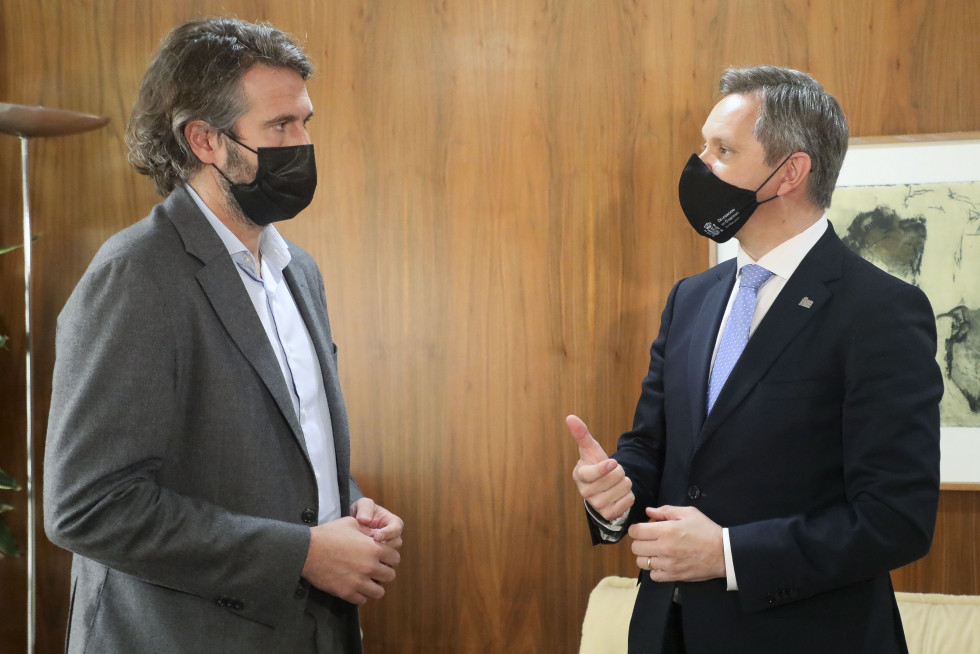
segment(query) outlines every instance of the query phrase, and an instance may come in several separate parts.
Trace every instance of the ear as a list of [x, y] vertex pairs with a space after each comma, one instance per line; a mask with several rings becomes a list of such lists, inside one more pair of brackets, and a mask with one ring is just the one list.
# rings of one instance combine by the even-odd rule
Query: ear
[[801, 152], [796, 152], [790, 156], [789, 160], [783, 166], [783, 177], [776, 191], [777, 195], [781, 197], [793, 194], [798, 190], [805, 191], [807, 182], [811, 168], [811, 160], [808, 154]]
[[220, 134], [211, 127], [205, 120], [192, 120], [184, 126], [184, 135], [192, 150], [199, 160], [206, 165], [218, 162], [218, 153], [224, 149], [220, 139]]

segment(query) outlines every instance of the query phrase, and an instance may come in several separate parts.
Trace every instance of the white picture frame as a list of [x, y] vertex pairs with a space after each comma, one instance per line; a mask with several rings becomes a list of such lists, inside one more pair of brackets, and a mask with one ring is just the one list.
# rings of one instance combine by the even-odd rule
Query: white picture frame
[[[980, 132], [851, 138], [837, 184], [838, 187], [980, 181]], [[980, 427], [941, 427], [941, 481], [943, 490], [980, 490]], [[736, 256], [738, 243], [733, 239], [711, 249], [709, 257], [713, 264]]]

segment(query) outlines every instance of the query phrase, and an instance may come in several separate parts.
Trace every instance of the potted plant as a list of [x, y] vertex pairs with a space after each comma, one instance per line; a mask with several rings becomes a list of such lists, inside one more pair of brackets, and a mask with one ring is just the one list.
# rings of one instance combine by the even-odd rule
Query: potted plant
[[[19, 549], [12, 533], [1, 514], [0, 516], [0, 558], [8, 556], [19, 556]], [[0, 489], [6, 489], [19, 490], [20, 488], [16, 481], [9, 475], [0, 468]], [[0, 514], [14, 508], [0, 500]]]
[[[14, 507], [0, 500], [0, 558], [8, 556], [19, 556], [19, 549], [17, 543], [9, 527], [1, 515]], [[19, 490], [20, 488], [15, 479], [0, 468], [0, 490]], [[5, 348], [8, 340], [7, 336], [0, 334], [0, 348]], [[0, 248], [0, 254], [8, 252], [20, 246], [17, 245]]]

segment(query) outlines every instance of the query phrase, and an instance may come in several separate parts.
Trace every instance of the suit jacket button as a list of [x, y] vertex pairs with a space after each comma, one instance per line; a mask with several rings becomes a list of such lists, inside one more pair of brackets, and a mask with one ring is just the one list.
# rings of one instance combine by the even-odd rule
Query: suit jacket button
[[702, 493], [699, 487], [695, 485], [692, 485], [687, 492], [688, 497], [692, 500], [696, 500], [700, 497]]
[[223, 607], [227, 607], [229, 602], [228, 599], [222, 596], [223, 597], [218, 597], [216, 600], [216, 604], [219, 606]]
[[311, 509], [308, 508], [302, 512], [301, 517], [302, 521], [306, 524], [314, 524], [317, 516], [315, 512]]

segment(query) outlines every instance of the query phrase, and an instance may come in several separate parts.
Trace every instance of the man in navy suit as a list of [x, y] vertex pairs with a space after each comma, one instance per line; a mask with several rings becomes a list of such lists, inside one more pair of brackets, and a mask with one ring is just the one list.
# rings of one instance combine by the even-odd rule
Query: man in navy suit
[[720, 86], [722, 97], [705, 121], [703, 151], [689, 160], [678, 185], [682, 208], [694, 230], [719, 242], [737, 236], [738, 258], [676, 283], [668, 298], [631, 429], [620, 437], [617, 451], [609, 458], [577, 416], [566, 419], [581, 453], [572, 475], [585, 501], [594, 542], [615, 542], [629, 534], [641, 577], [629, 635], [630, 652], [847, 654], [908, 652], [888, 572], [925, 555], [931, 544], [939, 493], [939, 406], [943, 385], [936, 359], [935, 317], [923, 292], [870, 265], [843, 245], [825, 216], [847, 145], [848, 129], [841, 107], [815, 80], [799, 71], [766, 66], [725, 71]]

